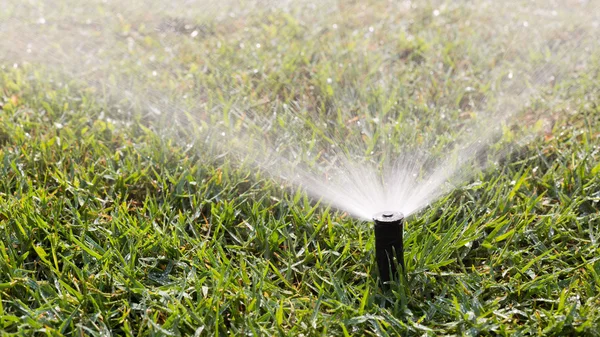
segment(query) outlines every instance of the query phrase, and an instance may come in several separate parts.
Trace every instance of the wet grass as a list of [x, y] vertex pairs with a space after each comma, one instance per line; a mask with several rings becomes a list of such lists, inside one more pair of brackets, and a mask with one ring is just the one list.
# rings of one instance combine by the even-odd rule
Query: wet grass
[[[137, 335], [303, 335], [307, 336], [384, 335], [598, 335], [600, 330], [600, 193], [600, 85], [597, 66], [577, 77], [577, 88], [569, 87], [569, 77], [547, 95], [564, 97], [549, 113], [544, 102], [530, 109], [553, 116], [553, 124], [533, 141], [509, 153], [500, 164], [489, 168], [407, 222], [405, 236], [407, 280], [385, 293], [378, 288], [371, 224], [357, 221], [309, 198], [303, 191], [285, 185], [254, 168], [214, 154], [203, 141], [171, 121], [169, 114], [152, 117], [134, 109], [125, 117], [127, 102], [99, 99], [98, 90], [77, 82], [60, 84], [47, 80], [51, 70], [28, 65], [12, 68], [7, 63], [0, 73], [0, 325], [4, 335]], [[285, 12], [268, 12], [263, 16], [231, 19], [230, 25], [190, 24], [191, 29], [204, 26], [200, 50], [217, 51], [217, 56], [204, 57], [184, 48], [175, 63], [188, 67], [190, 85], [204, 88], [200, 107], [208, 113], [219, 111], [218, 119], [230, 118], [224, 109], [249, 107], [266, 117], [274, 110], [281, 112], [273, 134], [292, 125], [289, 116], [304, 116], [317, 121], [327, 120], [337, 139], [353, 139], [358, 131], [368, 151], [382, 134], [362, 133], [359, 127], [348, 135], [336, 133], [359, 121], [376, 129], [373, 119], [390, 120], [386, 126], [398, 142], [442, 135], [451, 139], [482, 97], [489, 93], [488, 62], [494, 59], [493, 50], [478, 59], [479, 51], [457, 32], [477, 32], [455, 20], [467, 11], [457, 6], [438, 24], [431, 17], [432, 7], [403, 14], [416, 21], [406, 35], [387, 35], [379, 9], [338, 18], [337, 28], [306, 27]], [[319, 140], [316, 123], [295, 136]], [[189, 34], [182, 18], [173, 20], [173, 34]], [[176, 80], [158, 78], [155, 85], [176, 87]], [[285, 40], [269, 47], [273, 39]], [[465, 93], [465, 84], [476, 89]], [[358, 13], [352, 7], [343, 13]]]

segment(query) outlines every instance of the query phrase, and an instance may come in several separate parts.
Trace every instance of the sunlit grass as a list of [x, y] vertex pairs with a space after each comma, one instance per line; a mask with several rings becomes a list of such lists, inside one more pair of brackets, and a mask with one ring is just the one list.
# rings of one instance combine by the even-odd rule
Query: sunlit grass
[[[407, 280], [385, 293], [378, 287], [371, 224], [357, 221], [308, 197], [301, 189], [289, 186], [250, 165], [242, 164], [211, 149], [189, 129], [173, 122], [168, 112], [155, 117], [80, 81], [61, 83], [48, 81], [53, 70], [33, 65], [5, 65], [0, 74], [0, 295], [0, 327], [6, 335], [259, 335], [560, 335], [597, 335], [600, 328], [600, 260], [597, 240], [600, 233], [600, 87], [597, 61], [590, 72], [563, 80], [548, 96], [564, 97], [550, 112], [543, 100], [530, 106], [531, 114], [551, 114], [553, 123], [532, 141], [507, 153], [506, 157], [408, 221], [405, 236]], [[409, 140], [450, 142], [474, 110], [473, 101], [490, 92], [492, 49], [476, 60], [479, 50], [463, 33], [473, 29], [457, 23], [450, 31], [431, 19], [432, 7], [405, 14], [416, 20], [410, 37], [389, 35], [377, 25], [383, 14], [347, 15], [325, 30], [307, 28], [286, 13], [276, 11], [254, 18], [232, 20], [232, 26], [207, 28], [202, 45], [217, 47], [218, 56], [199, 57], [193, 48], [181, 52], [173, 67], [188, 67], [190, 85], [204, 89], [198, 104], [218, 121], [231, 117], [224, 110], [250, 108], [261, 117], [279, 111], [272, 133], [291, 128], [294, 114], [316, 121], [332, 121], [328, 126], [337, 138], [355, 140], [361, 130], [340, 131], [359, 120], [377, 130], [374, 118], [386, 118], [396, 147]], [[151, 84], [171, 92], [180, 82], [146, 74]], [[292, 136], [320, 140], [315, 122]], [[383, 132], [359, 138], [369, 150]], [[457, 7], [444, 19], [451, 22], [466, 12]], [[286, 39], [275, 48], [269, 48], [269, 40]], [[389, 61], [387, 51], [392, 49], [397, 60]], [[505, 129], [504, 138], [520, 137]]]

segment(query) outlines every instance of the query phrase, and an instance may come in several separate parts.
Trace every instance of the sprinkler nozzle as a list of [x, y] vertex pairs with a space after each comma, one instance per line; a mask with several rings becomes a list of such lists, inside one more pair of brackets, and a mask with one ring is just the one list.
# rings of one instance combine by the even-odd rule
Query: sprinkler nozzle
[[398, 279], [398, 273], [394, 257], [396, 258], [397, 264], [401, 266], [403, 273], [405, 267], [404, 263], [403, 234], [403, 229], [404, 215], [399, 212], [394, 212], [386, 211], [374, 215], [373, 219], [375, 223], [374, 228], [375, 234], [376, 257], [380, 278], [381, 285], [385, 288], [387, 282]]

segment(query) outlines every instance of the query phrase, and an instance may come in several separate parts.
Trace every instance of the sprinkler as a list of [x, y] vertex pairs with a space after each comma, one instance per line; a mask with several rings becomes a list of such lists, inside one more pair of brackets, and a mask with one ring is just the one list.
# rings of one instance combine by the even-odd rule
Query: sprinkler
[[[389, 212], [376, 213], [373, 217], [374, 222], [376, 254], [376, 258], [380, 277], [380, 281], [383, 288], [387, 288], [386, 283], [390, 281], [398, 279], [397, 263], [400, 265], [404, 274], [404, 266], [403, 234], [403, 227], [404, 215], [399, 212]], [[396, 258], [397, 264], [394, 262], [394, 257]]]

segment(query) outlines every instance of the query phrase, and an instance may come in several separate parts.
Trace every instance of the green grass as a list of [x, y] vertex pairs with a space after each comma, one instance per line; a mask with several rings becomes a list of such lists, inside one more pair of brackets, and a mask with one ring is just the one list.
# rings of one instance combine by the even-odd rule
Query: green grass
[[[596, 54], [587, 72], [566, 76], [537, 98], [524, 114], [550, 116], [553, 124], [536, 138], [411, 219], [406, 224], [405, 241], [408, 279], [385, 293], [378, 287], [371, 224], [357, 221], [310, 198], [301, 190], [284, 184], [255, 168], [221, 156], [190, 129], [173, 122], [170, 115], [147, 116], [142, 108], [81, 81], [51, 82], [52, 69], [34, 64], [5, 65], [0, 74], [0, 328], [4, 335], [111, 335], [306, 335], [340, 336], [349, 335], [531, 335], [600, 335], [600, 134], [600, 68]], [[199, 41], [182, 40], [177, 56], [166, 65], [182, 71], [154, 79], [137, 74], [133, 89], [157, 88], [173, 94], [182, 82], [203, 94], [182, 102], [185, 107], [197, 105], [211, 123], [230, 119], [232, 132], [239, 128], [230, 110], [248, 108], [266, 119], [275, 109], [279, 114], [268, 134], [276, 139], [308, 139], [307, 148], [324, 140], [319, 131], [324, 128], [338, 141], [360, 140], [366, 154], [390, 133], [393, 152], [407, 142], [436, 145], [431, 152], [439, 155], [476, 111], [476, 104], [494, 104], [480, 99], [492, 93], [493, 75], [509, 70], [492, 67], [504, 57], [492, 47], [482, 48], [475, 42], [485, 40], [487, 31], [463, 24], [471, 10], [465, 6], [448, 7], [441, 22], [432, 19], [429, 7], [395, 15], [376, 6], [363, 13], [355, 3], [335, 17], [338, 29], [308, 25], [285, 11], [266, 11], [218, 24], [208, 22], [207, 34]], [[157, 38], [152, 31], [131, 21], [116, 30], [136, 31], [148, 45], [131, 55], [146, 58]], [[389, 33], [398, 18], [415, 21], [404, 33]], [[528, 58], [505, 66], [519, 71], [519, 62], [534, 64], [539, 56], [529, 51]], [[119, 66], [135, 74], [133, 61], [125, 60]], [[366, 133], [349, 121], [356, 117], [366, 125]], [[520, 137], [506, 128], [504, 138]], [[363, 38], [373, 25], [375, 38]], [[323, 128], [316, 121], [333, 121]], [[464, 86], [476, 88], [465, 94]]]

